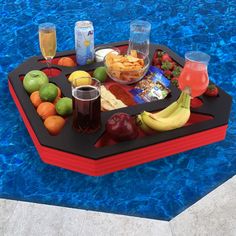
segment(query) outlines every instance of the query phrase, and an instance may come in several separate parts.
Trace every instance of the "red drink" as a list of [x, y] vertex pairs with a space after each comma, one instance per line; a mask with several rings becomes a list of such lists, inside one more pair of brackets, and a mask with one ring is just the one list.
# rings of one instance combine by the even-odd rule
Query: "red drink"
[[183, 69], [179, 78], [179, 87], [183, 92], [183, 90], [187, 91], [189, 90], [191, 97], [195, 97], [199, 96], [205, 92], [209, 83], [207, 68], [207, 64], [208, 64], [210, 58], [207, 54], [199, 52], [187, 52], [185, 56], [186, 60], [185, 65]]
[[96, 131], [100, 128], [101, 122], [101, 117], [100, 119], [101, 111], [100, 90], [100, 88], [94, 85], [83, 85], [76, 87], [72, 87], [73, 107], [73, 127], [79, 131], [80, 132], [87, 133], [91, 133]]

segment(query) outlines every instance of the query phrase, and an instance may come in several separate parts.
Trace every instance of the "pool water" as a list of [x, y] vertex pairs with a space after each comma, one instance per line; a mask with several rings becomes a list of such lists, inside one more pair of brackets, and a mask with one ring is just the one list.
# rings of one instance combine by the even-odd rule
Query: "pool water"
[[12, 1], [0, 0], [0, 33], [0, 73], [1, 77], [0, 92], [0, 197], [28, 201], [115, 213], [151, 218], [169, 220], [200, 199], [232, 176], [236, 174], [236, 130], [235, 121], [236, 103], [234, 98], [227, 136], [224, 141], [142, 165], [100, 177], [91, 177], [44, 164], [40, 159], [14, 103], [8, 91], [7, 78], [8, 73], [30, 56], [39, 54], [37, 26], [42, 22], [49, 21], [57, 24], [57, 32], [58, 52], [74, 48], [74, 23], [78, 20], [88, 19], [94, 22], [96, 44], [126, 40], [129, 36], [129, 22], [134, 19], [144, 19], [152, 22], [151, 42], [165, 44], [181, 55], [190, 50], [201, 50], [211, 55], [209, 70], [210, 79], [234, 97], [236, 96], [236, 4], [234, 0], [228, 0], [218, 1], [214, 0], [182, 1], [165, 0], [159, 1], [88, 1], [57, 1], [53, 0], [25, 1]]

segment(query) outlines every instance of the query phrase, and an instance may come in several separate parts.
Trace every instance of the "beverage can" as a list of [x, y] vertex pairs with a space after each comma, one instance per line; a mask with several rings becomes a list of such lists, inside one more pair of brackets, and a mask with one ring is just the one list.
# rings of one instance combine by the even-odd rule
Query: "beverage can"
[[93, 23], [90, 21], [77, 21], [75, 24], [75, 31], [74, 29], [75, 35], [75, 46], [76, 56], [76, 60], [79, 65], [84, 65], [92, 63], [94, 60], [94, 32]]

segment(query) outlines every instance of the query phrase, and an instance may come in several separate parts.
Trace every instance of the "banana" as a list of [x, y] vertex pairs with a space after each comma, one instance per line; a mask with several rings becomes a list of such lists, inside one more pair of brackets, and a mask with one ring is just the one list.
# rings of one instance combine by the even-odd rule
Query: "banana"
[[167, 131], [182, 127], [186, 124], [190, 116], [190, 97], [188, 94], [184, 93], [182, 98], [182, 102], [178, 104], [178, 106], [174, 112], [172, 113], [167, 117], [157, 117], [149, 112], [145, 112], [141, 113], [141, 116], [144, 123], [149, 127], [154, 130], [159, 131]]
[[153, 129], [157, 131], [167, 131], [182, 127], [183, 126], [185, 125], [188, 120], [190, 116], [190, 111], [187, 109], [180, 107], [168, 118], [161, 118], [153, 119], [153, 117], [144, 113], [143, 115], [142, 113], [142, 118], [146, 125]]
[[182, 92], [178, 100], [174, 102], [164, 109], [158, 112], [154, 113], [151, 114], [157, 118], [163, 118], [168, 117], [178, 108], [179, 104], [181, 104], [183, 99], [185, 95], [186, 94]]
[[153, 130], [149, 127], [144, 122], [140, 113], [138, 116], [137, 114], [136, 121], [136, 125], [143, 131], [147, 134], [149, 134], [153, 133]]

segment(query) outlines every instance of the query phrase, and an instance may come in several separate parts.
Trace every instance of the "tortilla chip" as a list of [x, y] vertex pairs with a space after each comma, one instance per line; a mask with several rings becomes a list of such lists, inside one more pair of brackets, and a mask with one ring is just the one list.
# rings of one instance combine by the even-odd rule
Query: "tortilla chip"
[[130, 55], [136, 58], [138, 58], [137, 51], [135, 50], [131, 50]]
[[[108, 71], [112, 77], [122, 80], [129, 81], [131, 81], [138, 78], [142, 76], [144, 72], [142, 69], [143, 69], [145, 64], [143, 59], [138, 58], [137, 51], [135, 50], [131, 50], [130, 55], [118, 55], [111, 52], [106, 57], [106, 63]], [[130, 72], [135, 72], [135, 74], [126, 74]]]

